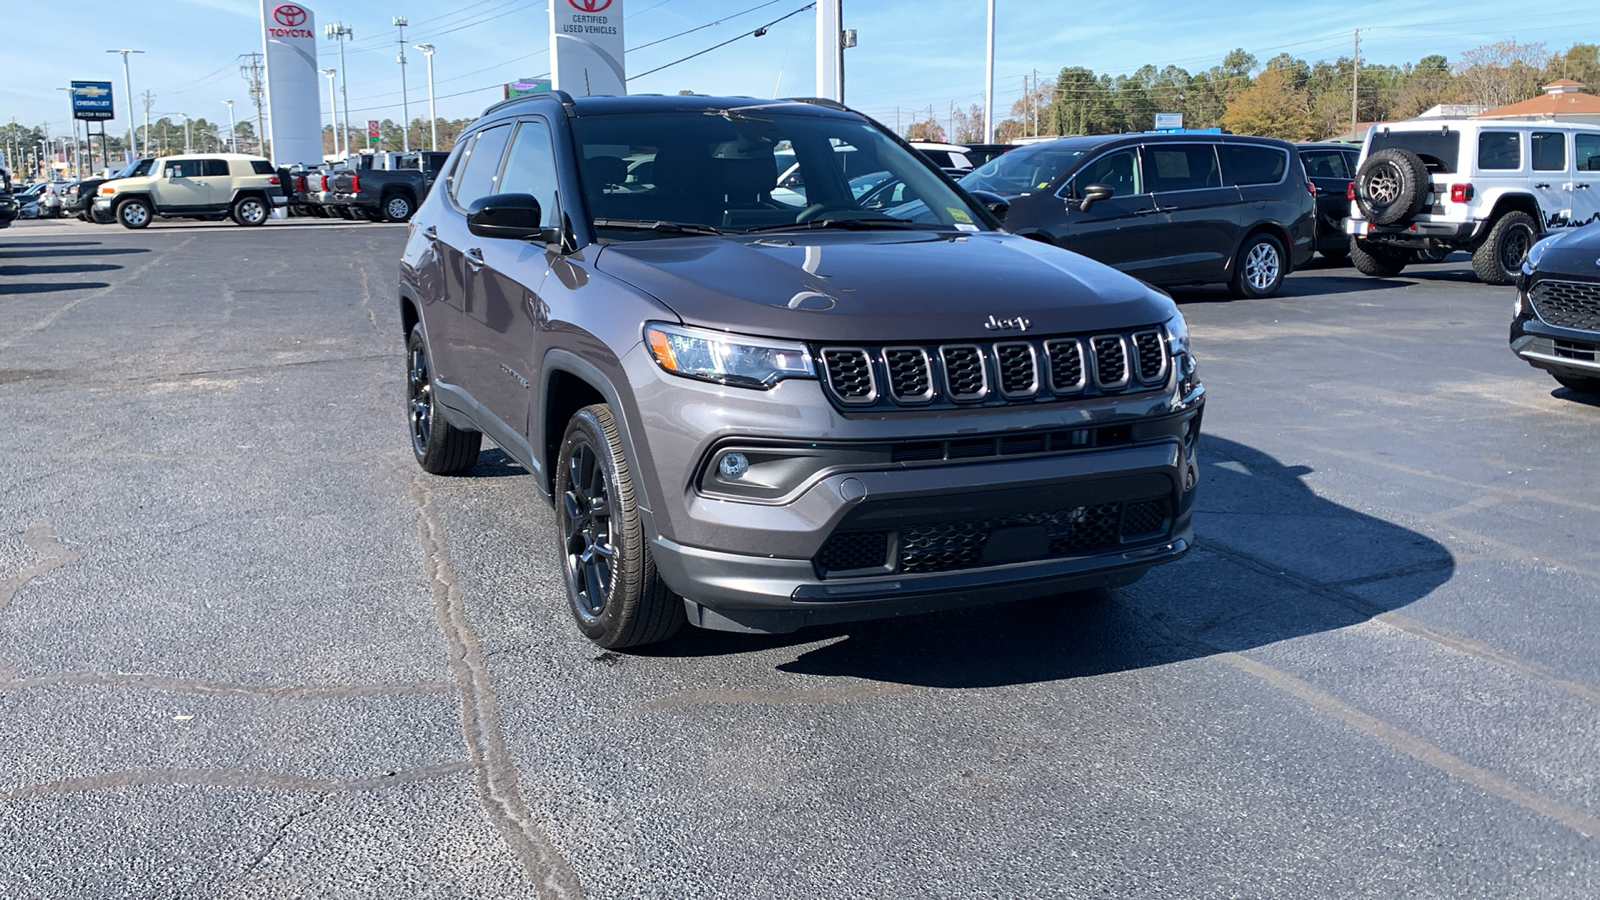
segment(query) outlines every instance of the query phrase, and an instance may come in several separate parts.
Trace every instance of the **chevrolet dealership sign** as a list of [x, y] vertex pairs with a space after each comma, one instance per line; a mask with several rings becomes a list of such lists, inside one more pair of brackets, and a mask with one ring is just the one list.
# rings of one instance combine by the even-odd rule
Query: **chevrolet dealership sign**
[[112, 86], [110, 82], [73, 81], [71, 85], [73, 114], [75, 119], [93, 121], [115, 119]]

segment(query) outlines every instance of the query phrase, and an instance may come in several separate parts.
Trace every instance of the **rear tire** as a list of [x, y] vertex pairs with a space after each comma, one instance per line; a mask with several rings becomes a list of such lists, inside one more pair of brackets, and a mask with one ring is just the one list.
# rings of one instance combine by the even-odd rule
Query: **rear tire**
[[1351, 260], [1357, 270], [1369, 276], [1382, 277], [1392, 277], [1399, 274], [1405, 267], [1409, 259], [1409, 251], [1366, 242], [1352, 237], [1350, 254]]
[[571, 610], [581, 633], [603, 648], [617, 649], [664, 641], [676, 633], [685, 621], [683, 603], [658, 577], [639, 515], [637, 495], [612, 412], [606, 404], [594, 404], [579, 410], [569, 421], [557, 461], [554, 486], [559, 551]]
[[1600, 396], [1600, 377], [1588, 377], [1564, 375], [1553, 375], [1554, 379], [1564, 387], [1572, 391], [1583, 394], [1595, 396]]
[[427, 472], [440, 475], [461, 473], [471, 469], [477, 461], [482, 441], [482, 433], [453, 427], [439, 411], [435, 396], [432, 369], [422, 326], [418, 324], [413, 328], [407, 343], [408, 414], [412, 448], [418, 464]]
[[233, 206], [231, 214], [235, 222], [241, 226], [251, 227], [263, 225], [268, 217], [270, 212], [265, 201], [259, 197], [253, 196], [244, 196], [236, 200]]
[[413, 203], [409, 197], [401, 193], [393, 193], [384, 197], [382, 201], [382, 210], [384, 219], [390, 222], [408, 222], [414, 211]]
[[1492, 226], [1487, 237], [1473, 254], [1473, 270], [1482, 283], [1494, 285], [1509, 285], [1515, 282], [1527, 251], [1538, 238], [1537, 228], [1532, 217], [1519, 211], [1503, 214]]
[[1258, 233], [1249, 236], [1242, 245], [1235, 260], [1230, 288], [1234, 296], [1245, 299], [1259, 299], [1273, 296], [1278, 292], [1286, 274], [1287, 266], [1283, 246], [1275, 237], [1266, 233]]

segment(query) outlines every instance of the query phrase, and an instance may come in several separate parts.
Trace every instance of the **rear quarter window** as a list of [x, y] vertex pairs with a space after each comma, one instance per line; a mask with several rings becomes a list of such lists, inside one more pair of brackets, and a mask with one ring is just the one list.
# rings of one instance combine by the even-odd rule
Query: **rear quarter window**
[[1578, 171], [1600, 171], [1600, 135], [1592, 134], [1576, 134], [1574, 138], [1575, 146], [1575, 166]]
[[1516, 170], [1521, 168], [1521, 134], [1517, 132], [1482, 132], [1479, 137], [1478, 158], [1478, 168], [1484, 170]]
[[270, 175], [275, 173], [270, 162], [266, 160], [250, 160], [252, 174], [261, 175]]
[[[1243, 144], [1223, 144], [1218, 147], [1225, 184], [1240, 185], [1275, 184], [1282, 180], [1287, 172], [1288, 153], [1281, 149], [1267, 146]], [[1336, 165], [1340, 162], [1336, 151], [1324, 155], [1323, 164], [1330, 166]], [[1307, 171], [1311, 170], [1314, 158], [1307, 158]]]

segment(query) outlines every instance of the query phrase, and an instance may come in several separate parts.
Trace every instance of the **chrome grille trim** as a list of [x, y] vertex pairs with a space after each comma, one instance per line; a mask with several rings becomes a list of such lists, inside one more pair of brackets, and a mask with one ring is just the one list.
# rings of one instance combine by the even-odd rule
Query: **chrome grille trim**
[[1165, 335], [1161, 329], [1149, 329], [1133, 333], [1131, 342], [1136, 358], [1135, 366], [1140, 382], [1147, 385], [1160, 384], [1166, 380], [1168, 367], [1168, 354], [1165, 348]]
[[1044, 344], [1050, 370], [1049, 386], [1052, 391], [1059, 394], [1064, 394], [1081, 392], [1087, 385], [1087, 368], [1084, 361], [1082, 345], [1076, 338], [1047, 340]]
[[1095, 384], [1102, 389], [1115, 389], [1125, 387], [1130, 383], [1130, 369], [1126, 342], [1122, 335], [1098, 335], [1090, 339], [1095, 375]]
[[883, 348], [882, 355], [888, 375], [887, 382], [890, 397], [898, 403], [916, 405], [930, 402], [935, 397], [935, 387], [929, 354], [924, 348], [916, 346], [891, 346]]
[[819, 352], [826, 374], [826, 381], [834, 397], [843, 404], [854, 406], [867, 406], [877, 401], [878, 393], [873, 363], [864, 349], [856, 347], [823, 347]]
[[1039, 369], [1035, 347], [1031, 342], [998, 342], [993, 347], [994, 361], [998, 375], [998, 385], [1002, 396], [1008, 399], [1024, 399], [1036, 395], [1040, 386]]

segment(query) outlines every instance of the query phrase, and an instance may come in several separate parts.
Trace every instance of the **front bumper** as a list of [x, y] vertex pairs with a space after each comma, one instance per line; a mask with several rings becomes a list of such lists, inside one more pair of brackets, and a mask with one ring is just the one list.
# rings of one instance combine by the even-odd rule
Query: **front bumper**
[[1574, 329], [1550, 325], [1539, 318], [1530, 311], [1528, 302], [1524, 296], [1519, 303], [1519, 310], [1510, 327], [1510, 349], [1517, 356], [1535, 368], [1556, 374], [1589, 378], [1600, 377], [1600, 332]]

